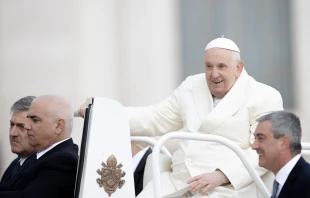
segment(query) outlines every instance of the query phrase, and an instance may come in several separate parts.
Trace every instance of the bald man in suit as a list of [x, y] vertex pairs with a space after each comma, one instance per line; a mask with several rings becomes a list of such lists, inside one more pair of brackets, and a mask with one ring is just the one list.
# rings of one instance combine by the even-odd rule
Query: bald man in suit
[[64, 198], [73, 197], [74, 193], [75, 180], [78, 160], [78, 146], [74, 144], [71, 135], [73, 124], [73, 111], [69, 102], [63, 98], [58, 96], [45, 95], [37, 98], [32, 102], [27, 115], [28, 119], [27, 123], [25, 126], [28, 134], [29, 144], [36, 150], [36, 160], [31, 167], [28, 168], [8, 189], [0, 191], [0, 198]]

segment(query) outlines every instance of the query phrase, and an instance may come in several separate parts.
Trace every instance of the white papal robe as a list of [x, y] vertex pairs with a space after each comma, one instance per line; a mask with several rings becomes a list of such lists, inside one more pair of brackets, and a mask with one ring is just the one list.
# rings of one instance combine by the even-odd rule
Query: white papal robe
[[[271, 188], [273, 176], [266, 170], [258, 166], [258, 155], [250, 148], [254, 138], [253, 134], [257, 125], [256, 119], [261, 116], [277, 110], [283, 110], [283, 105], [282, 98], [279, 92], [271, 87], [256, 81], [243, 70], [241, 75], [230, 90], [215, 108], [213, 104], [213, 99], [206, 82], [205, 74], [200, 74], [188, 77], [174, 92], [172, 95], [155, 105], [144, 107], [128, 107], [127, 110], [130, 122], [131, 135], [136, 136], [160, 136], [168, 132], [177, 131], [218, 135], [226, 138], [230, 140], [240, 147], [245, 153], [261, 177], [265, 174], [264, 179], [269, 188]], [[194, 176], [204, 173], [212, 172], [219, 168], [230, 180], [230, 185], [220, 186], [211, 190], [209, 197], [213, 198], [218, 197], [228, 197], [253, 198], [257, 197], [260, 193], [246, 169], [236, 154], [225, 146], [218, 143], [198, 141], [180, 140], [180, 148], [173, 154], [172, 161], [172, 173], [163, 173], [161, 179], [163, 196], [173, 197], [173, 193], [177, 198], [188, 189], [187, 180]], [[150, 182], [139, 197], [149, 197], [152, 193], [153, 184]]]

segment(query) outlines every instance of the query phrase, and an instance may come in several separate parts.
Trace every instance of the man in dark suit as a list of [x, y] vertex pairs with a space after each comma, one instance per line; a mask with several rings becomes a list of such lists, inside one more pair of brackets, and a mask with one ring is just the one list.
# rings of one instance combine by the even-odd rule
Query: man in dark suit
[[255, 131], [255, 141], [251, 147], [256, 150], [259, 156], [259, 165], [271, 171], [275, 174], [275, 180], [272, 194], [272, 198], [306, 198], [310, 197], [310, 165], [301, 156], [301, 127], [299, 118], [292, 113], [285, 111], [279, 111], [265, 115], [257, 119], [259, 123]]
[[36, 160], [31, 167], [27, 168], [20, 176], [8, 189], [0, 191], [0, 198], [64, 198], [73, 197], [78, 158], [78, 147], [72, 142], [71, 136], [73, 121], [73, 111], [69, 102], [61, 97], [55, 96], [41, 96], [33, 101], [28, 112], [28, 121], [26, 127], [28, 134], [29, 144], [35, 148], [36, 154]]
[[135, 190], [135, 195], [137, 196], [143, 189], [143, 184], [144, 172], [147, 158], [152, 152], [151, 148], [147, 147], [143, 148], [143, 146], [139, 146], [142, 144], [136, 144], [135, 142], [131, 142], [132, 155], [133, 159], [134, 176]]
[[1, 179], [0, 185], [0, 189], [5, 187], [11, 183], [14, 179], [19, 177], [19, 176], [33, 161], [35, 157], [34, 152], [34, 148], [28, 144], [28, 138], [27, 131], [25, 128], [27, 121], [27, 115], [31, 102], [36, 98], [33, 96], [29, 96], [22, 98], [15, 102], [12, 106], [10, 110], [11, 114], [9, 134], [9, 138], [12, 152], [19, 156], [14, 160], [11, 163], [4, 173], [3, 177]]

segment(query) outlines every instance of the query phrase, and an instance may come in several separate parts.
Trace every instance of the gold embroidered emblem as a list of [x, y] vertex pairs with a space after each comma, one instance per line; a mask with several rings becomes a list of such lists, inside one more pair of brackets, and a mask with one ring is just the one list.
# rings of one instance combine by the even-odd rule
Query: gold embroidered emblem
[[100, 187], [102, 187], [103, 185], [104, 190], [108, 193], [109, 197], [110, 197], [112, 193], [114, 193], [117, 189], [117, 188], [121, 189], [125, 182], [125, 180], [121, 179], [121, 178], [125, 176], [126, 173], [121, 169], [123, 165], [121, 163], [117, 165], [117, 160], [114, 155], [110, 155], [107, 160], [107, 164], [106, 164], [103, 162], [100, 164], [104, 167], [102, 168], [97, 170], [97, 173], [102, 176], [96, 180]]

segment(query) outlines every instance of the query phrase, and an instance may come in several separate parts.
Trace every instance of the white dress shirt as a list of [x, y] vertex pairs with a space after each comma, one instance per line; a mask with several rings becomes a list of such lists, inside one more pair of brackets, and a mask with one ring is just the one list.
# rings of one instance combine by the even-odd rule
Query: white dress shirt
[[221, 102], [222, 98], [219, 98], [213, 97], [213, 104], [214, 108]]
[[276, 197], [278, 197], [284, 184], [288, 177], [290, 173], [296, 164], [299, 159], [300, 159], [301, 155], [299, 154], [293, 158], [283, 167], [280, 170], [276, 175], [276, 180], [279, 184], [278, 189], [276, 193]]
[[42, 151], [37, 153], [37, 159], [39, 159], [41, 157], [47, 152], [59, 144], [71, 138], [67, 138], [67, 139], [57, 142], [52, 145], [46, 149]]
[[136, 169], [141, 160], [148, 149], [150, 147], [145, 147], [144, 149], [140, 150], [137, 154], [133, 156], [132, 160], [133, 164], [133, 171], [134, 173]]
[[21, 158], [19, 161], [21, 167], [23, 164], [29, 156], [25, 158]]

